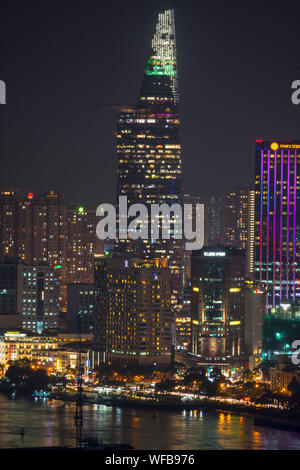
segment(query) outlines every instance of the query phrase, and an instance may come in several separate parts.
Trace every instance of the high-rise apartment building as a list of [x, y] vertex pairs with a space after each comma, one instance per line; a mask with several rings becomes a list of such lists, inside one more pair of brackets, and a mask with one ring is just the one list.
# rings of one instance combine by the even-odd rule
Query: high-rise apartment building
[[65, 257], [66, 253], [66, 208], [62, 194], [58, 194], [53, 191], [47, 193], [35, 195], [31, 192], [26, 196], [18, 192], [2, 192], [0, 196], [0, 242], [1, 250], [0, 257], [2, 262], [7, 256], [28, 265], [36, 265], [43, 263], [55, 266], [60, 266], [61, 283], [65, 285], [66, 269]]
[[95, 341], [94, 350], [99, 362], [111, 362], [129, 364], [169, 364], [171, 360], [172, 346], [172, 327], [173, 317], [171, 301], [171, 273], [166, 261], [161, 258], [149, 261], [117, 255], [115, 256], [106, 255], [95, 258], [95, 316], [94, 329]]
[[31, 192], [26, 196], [19, 192], [7, 191], [3, 191], [0, 195], [0, 241], [1, 251], [0, 255], [2, 260], [7, 256], [16, 260], [29, 264], [47, 263], [51, 265], [63, 264], [65, 259], [66, 225], [65, 227], [66, 215], [66, 209], [63, 196], [52, 191], [42, 194], [35, 195]]
[[279, 141], [274, 142], [257, 140], [256, 145], [255, 190], [255, 236], [253, 249], [254, 257], [254, 264], [252, 268], [257, 279], [264, 283], [268, 291], [266, 310], [269, 311], [283, 304], [294, 304], [300, 297], [300, 174], [300, 142], [288, 141]]
[[51, 192], [31, 196], [31, 203], [29, 207], [31, 219], [32, 241], [32, 257], [28, 264], [45, 263], [52, 265], [61, 265], [63, 274], [65, 271], [65, 260], [66, 238], [66, 208], [63, 195], [50, 191]]
[[[146, 65], [142, 85], [136, 106], [119, 107], [117, 123], [118, 178], [117, 185], [117, 206], [119, 196], [127, 196], [128, 205], [141, 203], [147, 206], [150, 215], [150, 205], [166, 203], [170, 206], [175, 203], [181, 203], [181, 180], [182, 174], [180, 132], [179, 99], [174, 14], [173, 10], [166, 10], [158, 16], [155, 33], [153, 37], [151, 53]], [[119, 239], [117, 250], [124, 251], [146, 258], [160, 257], [167, 259], [171, 270], [173, 283], [172, 294], [175, 298], [182, 294], [182, 270], [183, 253], [181, 240], [152, 238], [149, 231], [149, 239], [139, 240], [134, 240], [123, 235], [124, 239]], [[172, 215], [171, 232], [171, 238], [174, 234], [174, 218]], [[123, 236], [121, 227], [118, 236]], [[158, 217], [161, 227], [161, 216]]]
[[2, 191], [0, 194], [0, 260], [2, 261], [7, 257], [20, 260], [24, 262], [32, 262], [32, 257], [31, 223], [30, 211], [29, 209], [30, 203], [30, 198], [24, 196], [18, 191]]
[[60, 284], [58, 271], [55, 267], [47, 265], [39, 265], [37, 266], [23, 266], [22, 307], [22, 329], [37, 333], [41, 333], [45, 330], [54, 331], [58, 329], [59, 323], [59, 288]]
[[222, 225], [222, 229], [221, 244], [243, 249], [247, 250], [248, 234], [249, 204], [249, 188], [237, 187], [230, 189], [226, 189], [222, 188], [221, 193], [221, 203]]
[[59, 268], [43, 264], [30, 266], [8, 259], [0, 264], [0, 329], [6, 329], [14, 327], [19, 328], [36, 333], [40, 333], [45, 330], [57, 330], [59, 325]]
[[67, 231], [66, 270], [67, 283], [93, 283], [94, 275], [94, 255], [103, 253], [103, 242], [98, 239], [96, 235], [96, 211], [82, 206], [75, 206], [71, 205], [67, 207]]
[[242, 251], [234, 248], [215, 246], [210, 246], [192, 252], [191, 299], [191, 310], [192, 330], [191, 353], [197, 356], [205, 363], [224, 363], [228, 361], [241, 361], [244, 350], [244, 313], [245, 303], [244, 292], [245, 270], [245, 256]]

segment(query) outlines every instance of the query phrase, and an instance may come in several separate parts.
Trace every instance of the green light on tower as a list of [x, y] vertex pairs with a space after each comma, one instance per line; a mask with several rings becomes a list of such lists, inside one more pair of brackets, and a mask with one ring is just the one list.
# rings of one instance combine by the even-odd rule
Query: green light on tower
[[84, 208], [85, 207], [82, 206], [78, 207], [78, 211], [79, 213], [83, 213], [84, 212]]

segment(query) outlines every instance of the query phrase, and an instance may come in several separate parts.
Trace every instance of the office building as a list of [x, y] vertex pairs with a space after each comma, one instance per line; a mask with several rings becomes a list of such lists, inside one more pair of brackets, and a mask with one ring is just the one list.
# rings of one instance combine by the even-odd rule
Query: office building
[[245, 352], [247, 365], [252, 369], [261, 363], [263, 356], [262, 332], [263, 326], [263, 322], [266, 310], [266, 303], [267, 295], [266, 286], [258, 281], [255, 281], [251, 279], [246, 279], [245, 282]]
[[235, 248], [211, 246], [192, 252], [191, 299], [191, 310], [192, 330], [191, 353], [199, 357], [200, 362], [207, 363], [217, 363], [221, 364], [230, 361], [242, 361], [244, 352], [244, 317], [245, 299], [244, 292], [245, 270], [245, 256], [242, 251]]
[[59, 326], [59, 274], [59, 269], [48, 265], [43, 265], [29, 266], [23, 265], [22, 302], [22, 329], [36, 333], [41, 333], [45, 331], [56, 331]]
[[[94, 284], [73, 283], [75, 284], [68, 284], [67, 289], [67, 312], [66, 316], [67, 330], [69, 332], [78, 332], [80, 327], [81, 333], [93, 333], [94, 309]], [[79, 312], [80, 314], [80, 326], [79, 323]]]

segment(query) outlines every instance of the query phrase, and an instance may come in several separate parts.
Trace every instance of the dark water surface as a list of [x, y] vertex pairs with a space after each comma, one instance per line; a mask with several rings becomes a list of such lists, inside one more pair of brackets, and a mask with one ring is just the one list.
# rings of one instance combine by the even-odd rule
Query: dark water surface
[[[139, 409], [110, 407], [90, 404], [83, 407], [84, 415], [84, 434], [101, 439], [106, 443], [129, 443], [136, 449], [163, 449], [167, 450], [206, 449], [300, 449], [300, 433], [291, 432], [262, 427], [254, 426], [252, 417], [241, 416], [224, 412], [190, 412], [158, 411], [154, 419], [152, 411]], [[13, 399], [0, 394], [0, 448], [46, 446], [75, 446], [75, 433], [74, 420], [75, 404], [38, 399], [27, 399], [23, 398]], [[18, 433], [23, 424], [25, 428], [25, 436], [21, 437]]]

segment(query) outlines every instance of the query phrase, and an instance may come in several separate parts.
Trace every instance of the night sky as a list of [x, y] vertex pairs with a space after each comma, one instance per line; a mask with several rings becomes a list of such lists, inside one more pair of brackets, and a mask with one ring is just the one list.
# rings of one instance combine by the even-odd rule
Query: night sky
[[65, 193], [66, 200], [96, 206], [101, 203], [114, 201], [116, 181], [115, 113], [97, 108], [96, 104], [136, 104], [145, 64], [149, 51], [157, 13], [166, 8], [175, 7], [175, 13], [182, 127], [184, 186], [186, 193], [211, 194], [222, 186], [252, 184], [254, 169], [254, 142], [256, 138], [271, 139], [300, 139], [300, 107], [291, 103], [291, 82], [300, 78], [300, 2], [282, 1], [183, 0], [178, 2], [122, 0], [104, 1], [99, 0], [0, 1], [0, 79], [7, 83], [7, 105], [0, 105], [0, 190], [20, 187], [24, 191], [43, 192], [51, 189]]

